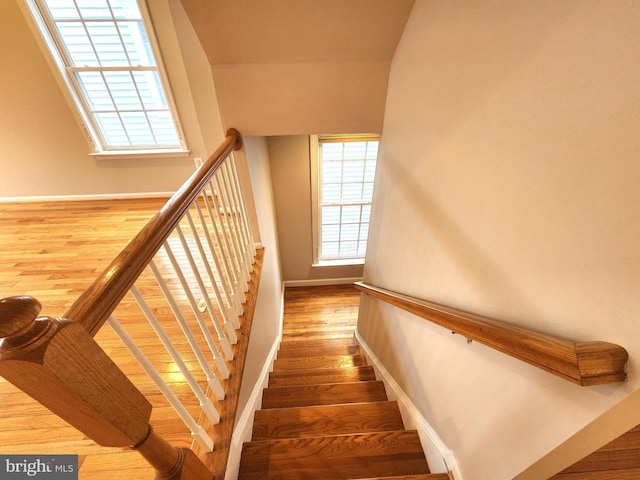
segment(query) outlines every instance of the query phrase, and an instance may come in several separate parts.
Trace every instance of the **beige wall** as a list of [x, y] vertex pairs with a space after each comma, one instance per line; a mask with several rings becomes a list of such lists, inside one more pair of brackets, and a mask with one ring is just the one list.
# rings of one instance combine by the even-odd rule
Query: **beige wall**
[[[363, 301], [358, 329], [461, 462], [467, 480], [511, 479], [555, 447], [638, 390], [640, 292], [640, 88], [640, 3], [614, 0], [439, 2], [418, 0], [394, 58], [390, 78], [365, 277], [370, 283], [578, 341], [603, 340], [621, 344], [630, 352], [629, 381], [621, 385], [579, 387], [464, 338], [369, 299]], [[602, 443], [640, 421], [640, 409], [628, 409], [622, 423], [604, 422], [584, 434]], [[556, 470], [577, 460], [575, 450], [555, 464]], [[547, 478], [546, 465], [527, 478]]]
[[286, 63], [264, 64], [213, 65], [213, 73], [216, 85], [220, 92], [219, 100], [225, 126], [238, 128], [250, 135], [294, 135], [314, 133], [355, 133], [380, 131], [384, 112], [384, 106], [390, 62], [354, 62], [328, 63]]
[[280, 328], [282, 316], [283, 286], [272, 189], [269, 156], [266, 139], [262, 137], [244, 137], [245, 144], [244, 148], [257, 215], [261, 242], [265, 249], [259, 290], [256, 305], [239, 402], [238, 412], [243, 412], [271, 349], [280, 336]]
[[379, 132], [382, 124], [390, 63], [414, 0], [268, 0], [245, 2], [182, 0], [211, 63], [225, 126], [238, 128], [246, 135], [307, 135], [313, 133], [348, 133]]
[[[20, 7], [22, 0], [7, 0], [0, 3], [0, 57], [4, 71], [0, 78], [0, 197], [68, 195], [121, 194], [148, 192], [167, 192], [175, 190], [193, 171], [193, 158], [100, 160], [90, 156], [90, 149], [71, 108]], [[152, 1], [152, 14], [187, 139], [193, 156], [206, 157], [223, 138], [222, 126], [217, 106], [210, 67], [203, 51], [179, 2]]]
[[363, 266], [313, 267], [311, 203], [311, 192], [309, 136], [292, 136], [270, 137], [268, 140], [278, 232], [280, 244], [284, 280], [290, 282], [322, 281], [328, 279], [358, 278], [362, 276]]

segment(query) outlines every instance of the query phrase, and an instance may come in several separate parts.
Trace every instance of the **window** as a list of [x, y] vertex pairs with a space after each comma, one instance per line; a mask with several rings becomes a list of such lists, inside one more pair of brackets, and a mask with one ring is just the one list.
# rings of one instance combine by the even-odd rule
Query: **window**
[[365, 258], [378, 147], [378, 137], [373, 135], [361, 136], [312, 136], [312, 155], [315, 165], [312, 171], [318, 176], [313, 183], [315, 200], [314, 205], [314, 263], [356, 263]]
[[96, 153], [180, 152], [187, 151], [169, 92], [151, 28], [144, 3], [136, 0], [27, 0], [29, 7], [80, 114]]

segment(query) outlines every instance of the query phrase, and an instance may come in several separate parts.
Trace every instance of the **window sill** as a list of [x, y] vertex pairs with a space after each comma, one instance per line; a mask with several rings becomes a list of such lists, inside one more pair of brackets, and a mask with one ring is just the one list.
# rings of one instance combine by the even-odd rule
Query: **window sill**
[[129, 150], [107, 151], [90, 153], [90, 156], [99, 159], [135, 159], [158, 158], [170, 158], [187, 157], [191, 154], [190, 150], [177, 149], [173, 150]]
[[366, 259], [362, 258], [357, 259], [348, 259], [326, 260], [321, 260], [316, 262], [312, 264], [312, 267], [330, 267], [349, 266], [353, 266], [364, 265]]

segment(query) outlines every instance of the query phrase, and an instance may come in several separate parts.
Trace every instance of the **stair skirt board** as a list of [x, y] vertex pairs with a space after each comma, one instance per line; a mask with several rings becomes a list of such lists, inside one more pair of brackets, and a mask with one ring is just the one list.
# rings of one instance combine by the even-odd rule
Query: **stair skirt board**
[[262, 390], [268, 386], [269, 378], [269, 374], [271, 371], [279, 349], [281, 339], [280, 335], [273, 344], [259, 377], [251, 393], [242, 413], [235, 426], [231, 440], [225, 480], [234, 480], [238, 477], [243, 444], [247, 442], [251, 441], [254, 415], [256, 411], [261, 409], [262, 397]]
[[363, 353], [376, 373], [376, 378], [384, 382], [389, 400], [397, 401], [406, 429], [417, 429], [430, 469], [432, 473], [441, 473], [450, 472], [454, 480], [465, 480], [454, 452], [449, 449], [395, 380], [387, 370], [355, 328], [354, 333], [355, 342], [361, 347]]

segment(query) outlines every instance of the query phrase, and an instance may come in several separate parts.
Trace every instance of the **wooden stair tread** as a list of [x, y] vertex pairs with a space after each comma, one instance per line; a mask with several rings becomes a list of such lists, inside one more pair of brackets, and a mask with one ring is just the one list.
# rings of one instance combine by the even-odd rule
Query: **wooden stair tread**
[[364, 366], [362, 367], [340, 368], [329, 368], [311, 371], [300, 374], [299, 372], [287, 373], [272, 372], [269, 377], [269, 387], [304, 385], [364, 381], [371, 381], [376, 380], [372, 366]]
[[363, 381], [359, 382], [319, 384], [284, 387], [270, 387], [263, 390], [262, 409], [296, 407], [337, 404], [385, 401], [387, 397], [383, 382], [379, 381]]
[[278, 352], [277, 359], [317, 356], [340, 355], [353, 355], [362, 354], [359, 346], [351, 344], [352, 345], [336, 345], [324, 346], [316, 348], [297, 348], [293, 346], [285, 348], [281, 348]]
[[290, 480], [304, 479], [334, 480], [391, 476], [429, 473], [427, 462], [416, 431], [404, 431], [399, 431], [352, 435], [346, 435], [248, 442], [243, 447], [239, 476], [239, 480], [258, 479], [283, 478]]
[[387, 401], [383, 402], [357, 403], [338, 405], [316, 406], [273, 409], [255, 411], [252, 440], [264, 440], [280, 438], [295, 438], [326, 435], [340, 435], [358, 433], [367, 433], [402, 430], [404, 426], [398, 407], [397, 402]]
[[327, 348], [330, 348], [338, 346], [354, 346], [355, 344], [353, 337], [334, 338], [322, 339], [306, 339], [303, 337], [291, 337], [283, 336], [280, 346], [279, 351], [280, 352], [290, 349], [307, 349], [310, 351]]
[[278, 359], [274, 360], [273, 372], [291, 372], [299, 370], [303, 370], [329, 368], [341, 368], [367, 365], [366, 358], [362, 355], [324, 355], [326, 356], [305, 357]]

